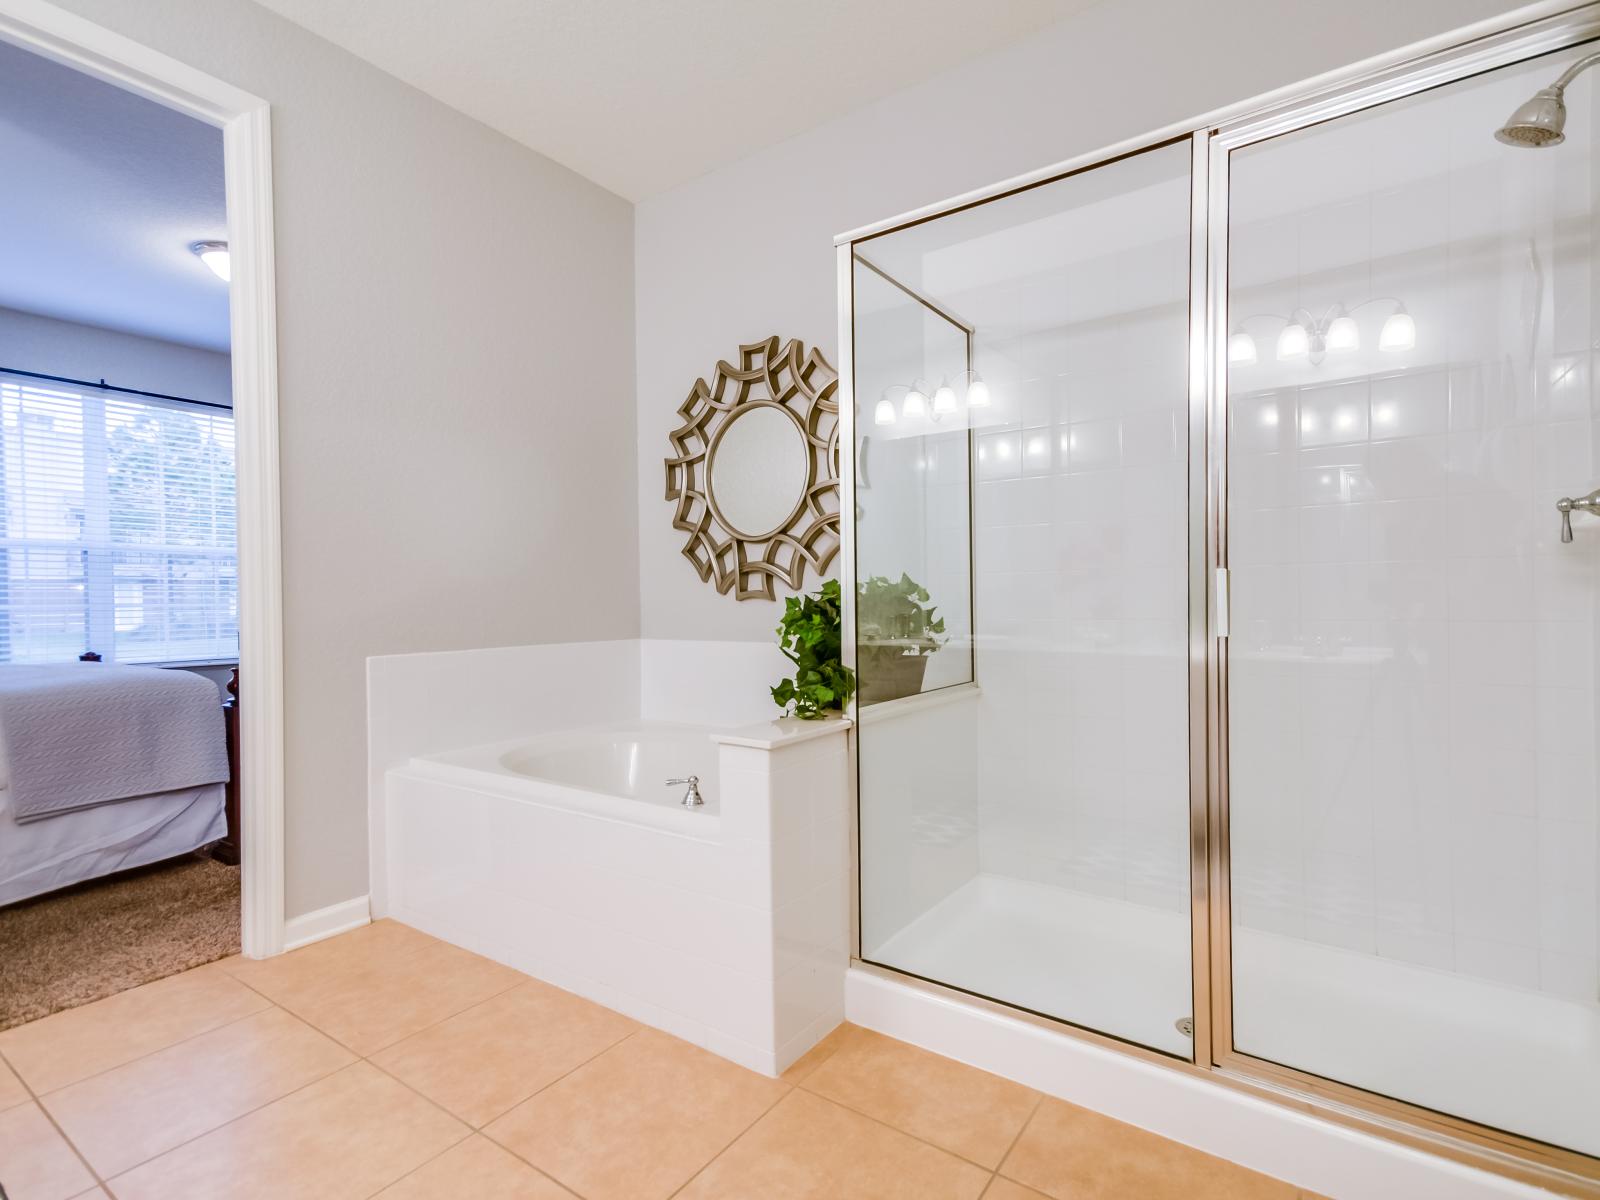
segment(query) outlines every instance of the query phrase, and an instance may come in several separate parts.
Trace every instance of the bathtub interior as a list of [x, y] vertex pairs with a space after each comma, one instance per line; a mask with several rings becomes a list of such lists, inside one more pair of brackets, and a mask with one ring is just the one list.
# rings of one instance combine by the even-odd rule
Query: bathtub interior
[[499, 766], [516, 775], [571, 788], [654, 803], [679, 804], [687, 788], [665, 781], [696, 776], [707, 814], [716, 812], [719, 797], [717, 729], [703, 726], [641, 726], [635, 729], [580, 731], [520, 744], [499, 755]]

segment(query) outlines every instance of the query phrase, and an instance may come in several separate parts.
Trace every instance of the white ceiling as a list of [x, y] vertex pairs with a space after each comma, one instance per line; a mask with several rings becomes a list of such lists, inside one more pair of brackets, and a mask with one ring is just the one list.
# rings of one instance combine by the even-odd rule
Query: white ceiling
[[868, 0], [386, 0], [260, 0], [277, 12], [418, 88], [633, 201], [669, 188], [1002, 45], [1090, 6], [1097, 0]]
[[228, 349], [228, 289], [188, 250], [193, 241], [226, 239], [222, 138], [219, 130], [0, 40], [0, 299], [0, 306], [216, 350]]

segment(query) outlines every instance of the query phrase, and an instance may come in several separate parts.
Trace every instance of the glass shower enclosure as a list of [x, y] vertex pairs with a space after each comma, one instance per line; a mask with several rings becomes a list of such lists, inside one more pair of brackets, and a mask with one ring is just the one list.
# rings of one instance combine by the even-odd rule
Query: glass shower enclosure
[[1495, 140], [1506, 114], [1597, 46], [1594, 7], [1360, 76], [1294, 101], [1100, 156], [839, 240], [841, 329], [851, 453], [845, 479], [847, 632], [858, 674], [859, 962], [1030, 1012], [1099, 1039], [1325, 1104], [1383, 1131], [1441, 1136], [1464, 1157], [1545, 1182], [1600, 1181], [1600, 519], [1579, 503], [1600, 481], [1600, 88], [1585, 74], [1566, 88], [1567, 140], [1538, 149]]

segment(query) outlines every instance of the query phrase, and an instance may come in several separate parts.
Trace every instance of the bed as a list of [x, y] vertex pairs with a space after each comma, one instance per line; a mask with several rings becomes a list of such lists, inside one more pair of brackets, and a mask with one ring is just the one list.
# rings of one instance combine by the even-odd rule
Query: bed
[[110, 873], [171, 858], [217, 842], [236, 845], [236, 831], [230, 829], [231, 742], [223, 706], [212, 681], [184, 671], [87, 663], [42, 667], [0, 666], [0, 906]]

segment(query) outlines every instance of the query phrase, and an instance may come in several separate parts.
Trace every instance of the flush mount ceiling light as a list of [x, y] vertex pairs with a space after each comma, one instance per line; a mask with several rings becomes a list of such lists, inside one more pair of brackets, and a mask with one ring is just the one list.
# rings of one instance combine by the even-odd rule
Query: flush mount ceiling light
[[219, 278], [225, 282], [229, 282], [231, 278], [231, 267], [228, 243], [223, 241], [199, 241], [190, 246], [191, 251]]

